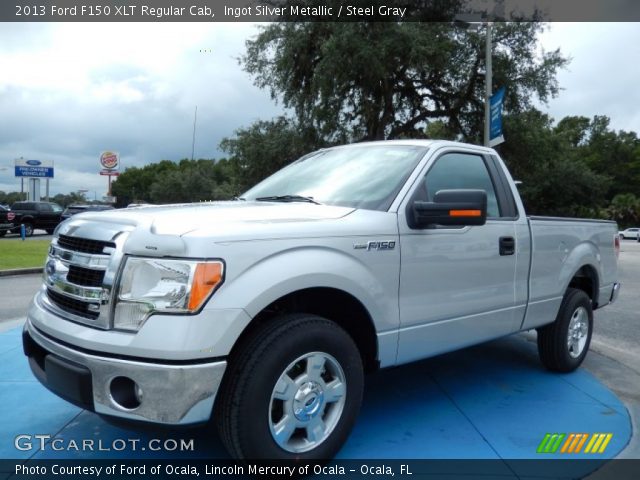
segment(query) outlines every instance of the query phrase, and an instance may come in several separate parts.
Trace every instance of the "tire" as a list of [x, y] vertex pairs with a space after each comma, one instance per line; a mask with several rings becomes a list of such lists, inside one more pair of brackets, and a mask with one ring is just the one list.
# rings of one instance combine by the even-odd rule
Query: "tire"
[[[364, 381], [362, 360], [353, 339], [338, 325], [324, 318], [308, 314], [287, 314], [279, 317], [259, 327], [232, 353], [215, 409], [215, 419], [221, 439], [231, 456], [238, 459], [320, 460], [333, 458], [346, 440], [354, 424], [361, 405]], [[282, 432], [277, 441], [275, 431]]]
[[34, 228], [32, 224], [30, 223], [26, 223], [24, 224], [25, 228], [25, 235], [26, 237], [30, 237], [33, 236], [34, 230]]
[[[585, 358], [589, 348], [593, 330], [593, 314], [591, 300], [585, 292], [579, 289], [569, 288], [565, 294], [561, 303], [560, 309], [554, 322], [537, 330], [538, 334], [537, 339], [539, 356], [544, 366], [551, 371], [562, 372], [571, 372], [578, 368]], [[570, 341], [570, 328], [574, 335]]]
[[4, 237], [7, 233], [7, 230], [0, 230], [0, 238]]
[[52, 235], [54, 231], [54, 229], [46, 229], [46, 233], [49, 235]]

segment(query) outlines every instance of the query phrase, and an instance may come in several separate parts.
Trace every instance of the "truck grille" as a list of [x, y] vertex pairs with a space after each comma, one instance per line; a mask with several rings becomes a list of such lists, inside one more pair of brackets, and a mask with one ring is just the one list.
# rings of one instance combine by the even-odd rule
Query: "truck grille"
[[105, 247], [115, 248], [115, 243], [113, 242], [95, 240], [73, 237], [65, 235], [60, 235], [58, 239], [58, 245], [63, 248], [73, 251], [94, 254], [102, 254]]
[[67, 281], [80, 286], [98, 287], [101, 286], [104, 278], [104, 271], [100, 270], [94, 270], [74, 265], [70, 265], [67, 277]]
[[[111, 328], [110, 307], [114, 280], [122, 254], [122, 247], [118, 248], [119, 240], [123, 242], [126, 235], [121, 235], [122, 231], [115, 231], [102, 227], [88, 229], [90, 234], [86, 237], [81, 235], [81, 231], [74, 231], [78, 236], [61, 234], [52, 241], [44, 273], [45, 293], [42, 298], [44, 305], [63, 318], [97, 328], [106, 329]], [[109, 239], [99, 240], [107, 234]]]
[[56, 292], [49, 287], [47, 290], [47, 295], [50, 301], [63, 310], [70, 313], [94, 320], [99, 317], [99, 311], [93, 311], [89, 310], [89, 303], [69, 297], [65, 295]]

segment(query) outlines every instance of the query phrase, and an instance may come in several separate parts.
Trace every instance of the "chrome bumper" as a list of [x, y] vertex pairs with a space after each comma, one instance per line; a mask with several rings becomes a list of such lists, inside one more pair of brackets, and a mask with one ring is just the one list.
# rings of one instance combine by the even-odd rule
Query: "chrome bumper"
[[[41, 332], [27, 319], [23, 333], [24, 348], [34, 374], [41, 383], [58, 395], [82, 407], [103, 414], [133, 420], [172, 425], [200, 423], [209, 420], [216, 395], [226, 368], [226, 361], [193, 364], [185, 362], [160, 363], [114, 358], [86, 353], [58, 342]], [[135, 406], [122, 400], [122, 396], [135, 393]], [[137, 391], [126, 392], [129, 385], [137, 385]], [[119, 403], [114, 396], [124, 404]]]

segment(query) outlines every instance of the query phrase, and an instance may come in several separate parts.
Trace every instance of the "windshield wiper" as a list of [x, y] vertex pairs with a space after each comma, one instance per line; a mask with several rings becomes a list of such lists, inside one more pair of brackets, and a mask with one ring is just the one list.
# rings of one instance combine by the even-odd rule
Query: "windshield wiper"
[[311, 197], [296, 195], [280, 195], [276, 196], [271, 196], [259, 197], [254, 200], [258, 201], [262, 201], [285, 202], [307, 202], [316, 204], [321, 205], [321, 203], [316, 201]]

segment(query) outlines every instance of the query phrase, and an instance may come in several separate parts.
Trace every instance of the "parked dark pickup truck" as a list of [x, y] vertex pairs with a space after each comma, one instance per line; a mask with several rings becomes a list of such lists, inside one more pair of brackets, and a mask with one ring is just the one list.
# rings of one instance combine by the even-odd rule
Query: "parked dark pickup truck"
[[12, 230], [14, 226], [13, 219], [14, 221], [15, 214], [7, 208], [0, 206], [0, 237], [5, 236], [7, 232]]
[[13, 204], [11, 210], [15, 215], [14, 222], [14, 232], [19, 233], [21, 224], [25, 224], [25, 233], [27, 237], [32, 236], [35, 229], [41, 229], [46, 230], [48, 234], [52, 234], [55, 228], [61, 221], [62, 207], [55, 203], [49, 202], [21, 201]]

